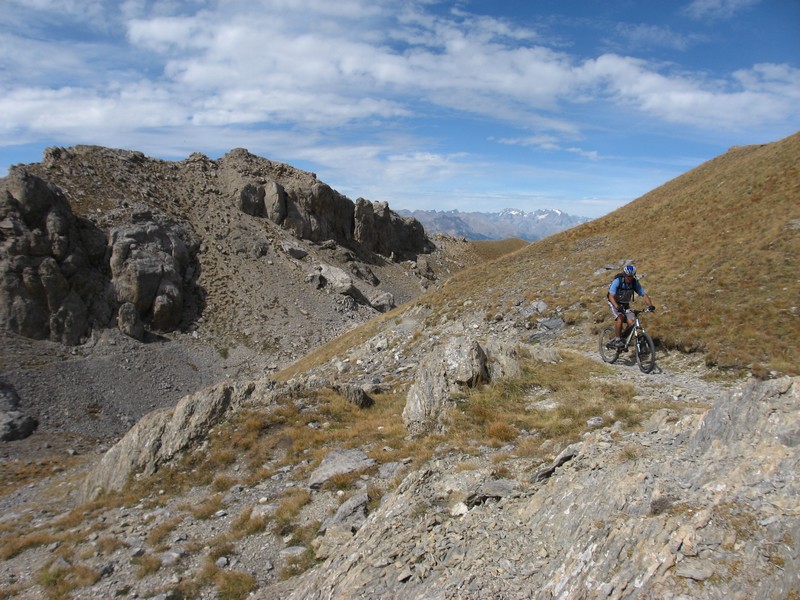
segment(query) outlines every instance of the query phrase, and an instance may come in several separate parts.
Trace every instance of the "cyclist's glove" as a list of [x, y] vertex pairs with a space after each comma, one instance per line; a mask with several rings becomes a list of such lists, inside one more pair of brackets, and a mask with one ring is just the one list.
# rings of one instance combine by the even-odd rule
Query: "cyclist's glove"
[[656, 309], [654, 305], [650, 305], [648, 308], [648, 312], [655, 312]]

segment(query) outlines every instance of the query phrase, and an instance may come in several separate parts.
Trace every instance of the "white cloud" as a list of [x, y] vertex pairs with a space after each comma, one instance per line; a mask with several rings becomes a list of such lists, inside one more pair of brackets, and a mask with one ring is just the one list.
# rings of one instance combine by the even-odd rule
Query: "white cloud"
[[753, 69], [738, 71], [729, 81], [721, 80], [707, 81], [682, 75], [664, 75], [651, 69], [645, 61], [614, 55], [605, 55], [586, 63], [585, 67], [588, 77], [603, 80], [611, 97], [623, 105], [628, 105], [670, 123], [680, 123], [708, 129], [733, 129], [765, 125], [798, 115], [799, 107], [792, 100], [790, 90], [797, 91], [798, 70], [785, 65], [760, 65]]
[[[733, 73], [706, 74], [620, 53], [591, 57], [546, 46], [535, 28], [461, 11], [433, 12], [427, 2], [380, 0], [263, 0], [177, 1], [127, 0], [122, 3], [90, 2], [95, 17], [79, 26], [96, 29], [96, 35], [81, 36], [66, 30], [49, 37], [29, 22], [24, 30], [0, 29], [0, 50], [6, 58], [0, 79], [5, 91], [0, 98], [0, 146], [50, 139], [138, 148], [158, 155], [185, 156], [193, 149], [216, 153], [241, 145], [263, 155], [308, 161], [334, 177], [337, 187], [380, 197], [390, 182], [398, 192], [498, 171], [482, 154], [484, 144], [527, 147], [546, 156], [572, 154], [608, 165], [611, 150], [591, 139], [595, 131], [611, 128], [603, 118], [609, 113], [638, 119], [664, 131], [675, 124], [712, 132], [790, 122], [798, 117], [800, 74], [794, 66], [777, 64], [743, 65]], [[628, 48], [689, 49], [699, 38], [661, 26], [642, 24], [619, 26]], [[40, 11], [53, 10], [51, 28], [61, 15], [73, 25], [82, 1], [33, 0]], [[438, 136], [450, 116], [457, 116], [469, 154], [457, 153]], [[711, 13], [713, 2], [694, 2], [695, 13]], [[15, 11], [21, 11], [22, 1], [10, 0]], [[719, 1], [717, 10], [735, 5]]]
[[[130, 59], [108, 74], [99, 76], [91, 66], [102, 60], [103, 45], [74, 46], [55, 57], [54, 63], [77, 78], [70, 86], [42, 88], [34, 104], [52, 115], [72, 114], [80, 105], [93, 107], [77, 120], [89, 126], [119, 129], [121, 123], [173, 126], [177, 121], [198, 126], [260, 125], [333, 128], [359, 123], [434, 114], [439, 108], [496, 120], [564, 141], [579, 138], [582, 125], [564, 116], [563, 108], [576, 103], [615, 102], [669, 122], [720, 128], [778, 120], [795, 111], [786, 101], [796, 83], [796, 72], [788, 67], [762, 65], [738, 71], [727, 80], [706, 81], [697, 76], [666, 74], [643, 60], [610, 54], [582, 62], [567, 54], [535, 44], [537, 32], [500, 20], [457, 11], [438, 17], [412, 3], [395, 10], [393, 3], [352, 0], [335, 4], [321, 0], [206, 3], [148, 3], [129, 0], [115, 18], [136, 15], [127, 22]], [[628, 37], [680, 48], [689, 43], [687, 38], [660, 26], [625, 26]], [[45, 44], [30, 42], [13, 68], [47, 63]], [[57, 125], [56, 118], [45, 118], [17, 124], [42, 131]], [[47, 98], [68, 98], [67, 107], [46, 108]], [[735, 4], [697, 0], [695, 11], [717, 4], [731, 8]], [[8, 93], [32, 93], [32, 82]], [[65, 12], [77, 10], [77, 1], [60, 4]], [[146, 67], [138, 73], [132, 70], [138, 57]], [[16, 41], [5, 36], [0, 42], [7, 49]], [[57, 80], [56, 68], [47, 71]]]

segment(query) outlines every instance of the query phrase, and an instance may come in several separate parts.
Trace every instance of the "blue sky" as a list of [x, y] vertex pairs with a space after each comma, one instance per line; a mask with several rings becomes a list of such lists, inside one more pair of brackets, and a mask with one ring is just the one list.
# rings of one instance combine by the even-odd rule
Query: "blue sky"
[[587, 217], [603, 215], [734, 146], [775, 141], [800, 130], [800, 2], [796, 0], [530, 0], [526, 1], [346, 0], [2, 0], [0, 27], [0, 177], [13, 164], [40, 161], [45, 147], [90, 144], [139, 150], [154, 157], [180, 161], [196, 150], [216, 159], [236, 147], [310, 171], [348, 197], [387, 201], [392, 208], [482, 211], [552, 208]]

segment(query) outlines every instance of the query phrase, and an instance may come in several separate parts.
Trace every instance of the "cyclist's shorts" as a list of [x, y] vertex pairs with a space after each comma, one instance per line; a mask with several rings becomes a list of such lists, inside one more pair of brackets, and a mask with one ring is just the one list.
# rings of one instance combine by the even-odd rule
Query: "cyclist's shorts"
[[632, 309], [628, 306], [621, 305], [621, 310], [617, 310], [612, 303], [608, 301], [609, 306], [611, 309], [613, 317], [616, 320], [618, 316], [624, 312], [627, 320], [632, 321], [635, 317]]

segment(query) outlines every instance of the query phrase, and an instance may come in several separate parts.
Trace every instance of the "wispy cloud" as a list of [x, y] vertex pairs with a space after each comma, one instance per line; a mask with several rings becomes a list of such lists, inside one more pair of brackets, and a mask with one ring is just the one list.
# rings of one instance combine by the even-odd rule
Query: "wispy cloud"
[[615, 30], [615, 40], [621, 41], [626, 51], [654, 48], [667, 48], [677, 50], [682, 52], [705, 40], [705, 36], [695, 33], [686, 33], [676, 32], [672, 28], [660, 25], [645, 24], [619, 23]]
[[605, 55], [586, 63], [587, 76], [594, 81], [604, 81], [607, 93], [615, 101], [671, 123], [686, 124], [709, 129], [729, 129], [746, 128], [773, 122], [777, 115], [796, 117], [799, 109], [795, 101], [800, 70], [787, 65], [760, 65], [736, 72], [727, 79], [706, 80], [701, 74], [693, 75], [660, 73], [644, 61], [615, 55]]
[[[34, 77], [19, 74], [0, 105], [17, 128], [44, 133], [77, 126], [118, 130], [124, 125], [148, 127], [173, 126], [182, 122], [202, 126], [242, 126], [335, 127], [422, 115], [435, 106], [537, 129], [537, 135], [573, 136], [579, 124], [551, 116], [567, 103], [616, 102], [670, 122], [702, 124], [707, 127], [778, 120], [794, 110], [781, 94], [796, 84], [796, 70], [784, 65], [762, 65], [713, 80], [687, 74], [676, 76], [661, 71], [661, 66], [622, 55], [606, 55], [580, 62], [577, 57], [536, 44], [537, 32], [498, 19], [456, 12], [443, 16], [425, 12], [425, 5], [408, 4], [395, 11], [393, 3], [352, 0], [334, 5], [320, 1], [290, 2], [283, 0], [225, 4], [194, 11], [195, 3], [173, 3], [173, 14], [164, 14], [164, 4], [153, 14], [151, 5], [130, 0], [112, 17], [124, 24], [130, 52], [145, 59], [145, 70], [134, 71], [132, 62], [101, 76], [93, 67], [102, 62], [103, 40], [79, 46], [57, 56], [49, 74], [54, 76], [59, 64], [77, 79], [69, 85], [41, 86]], [[684, 47], [692, 40], [662, 27], [620, 25], [621, 31], [632, 41]], [[27, 38], [11, 67], [19, 69], [42, 61], [46, 46]], [[740, 8], [752, 0], [698, 0], [692, 6], [694, 12]], [[38, 1], [41, 8], [73, 15], [79, 3]], [[2, 43], [5, 48], [21, 41], [6, 33]], [[392, 31], [388, 41], [380, 34]]]
[[685, 14], [694, 19], [701, 20], [709, 19], [716, 20], [729, 19], [741, 12], [746, 10], [758, 4], [762, 0], [693, 0], [684, 10]]

